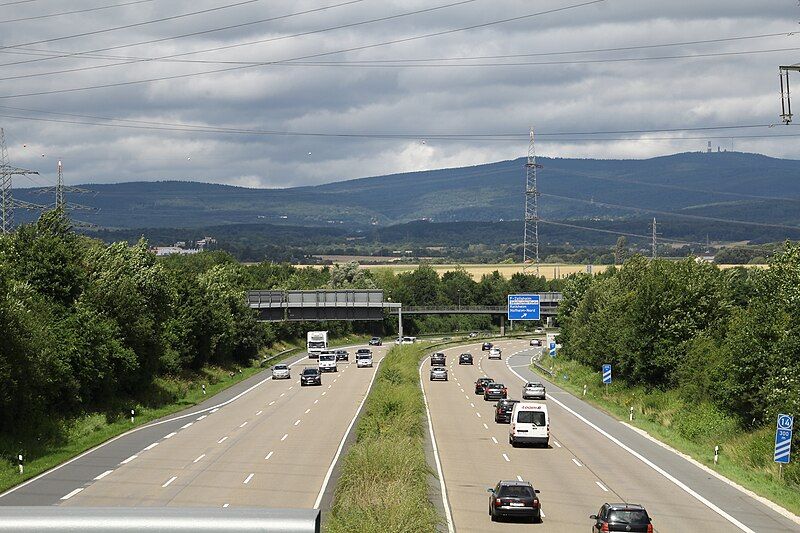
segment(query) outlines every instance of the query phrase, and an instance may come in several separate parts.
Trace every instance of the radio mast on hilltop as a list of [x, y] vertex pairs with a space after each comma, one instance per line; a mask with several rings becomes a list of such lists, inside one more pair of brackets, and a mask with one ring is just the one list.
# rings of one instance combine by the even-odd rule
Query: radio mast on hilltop
[[540, 194], [537, 187], [537, 169], [543, 167], [536, 163], [534, 132], [532, 127], [529, 132], [529, 145], [527, 159], [525, 166], [526, 172], [524, 239], [523, 262], [523, 271], [535, 265], [537, 277], [539, 274], [539, 238], [538, 225], [539, 221], [538, 204], [538, 198]]

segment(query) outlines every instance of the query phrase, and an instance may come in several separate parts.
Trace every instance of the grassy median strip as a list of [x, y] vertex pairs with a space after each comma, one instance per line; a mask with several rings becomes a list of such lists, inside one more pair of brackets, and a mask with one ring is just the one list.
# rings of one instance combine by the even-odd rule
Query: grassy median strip
[[[547, 375], [533, 365], [532, 370], [542, 375], [564, 389], [628, 423], [630, 408], [634, 409], [633, 425], [744, 487], [778, 504], [796, 514], [800, 514], [800, 487], [786, 471], [797, 467], [793, 464], [784, 469], [783, 479], [778, 479], [778, 466], [772, 462], [775, 428], [761, 428], [743, 432], [733, 419], [709, 403], [688, 403], [677, 390], [661, 391], [656, 389], [646, 390], [642, 387], [631, 387], [618, 378], [606, 389], [601, 382], [600, 372], [574, 361], [564, 360], [551, 361], [545, 357], [544, 365], [548, 367], [554, 363], [554, 377]], [[714, 465], [714, 446], [719, 446], [719, 463]], [[587, 385], [587, 395], [583, 396], [583, 386]]]
[[[7, 435], [0, 435], [0, 493], [129, 430], [201, 403], [216, 394], [268, 368], [292, 353], [283, 351], [290, 348], [303, 349], [296, 345], [282, 343], [262, 352], [261, 358], [248, 367], [232, 368], [209, 366], [199, 371], [178, 376], [157, 377], [149, 391], [143, 391], [140, 398], [119, 402], [123, 404], [108, 408], [107, 412], [89, 413], [81, 417], [69, 420], [55, 420], [53, 424], [58, 436], [33, 443], [22, 443]], [[332, 346], [340, 346], [364, 341], [364, 336], [350, 336], [332, 341]], [[16, 461], [12, 460], [19, 452], [25, 456], [24, 476], [19, 474]], [[129, 414], [131, 408], [136, 412], [133, 425]], [[202, 384], [206, 384], [206, 395], [202, 390]]]
[[336, 490], [330, 516], [326, 523], [328, 533], [392, 531], [435, 532], [439, 521], [439, 516], [427, 496], [429, 468], [426, 462], [424, 446], [425, 428], [425, 408], [419, 383], [418, 364], [426, 349], [416, 346], [394, 346], [383, 361], [356, 430], [357, 440], [344, 457], [341, 474]]

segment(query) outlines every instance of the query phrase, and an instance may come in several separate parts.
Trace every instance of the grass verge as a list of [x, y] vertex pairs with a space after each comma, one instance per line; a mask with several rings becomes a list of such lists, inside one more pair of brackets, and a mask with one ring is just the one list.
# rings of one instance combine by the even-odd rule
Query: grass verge
[[[618, 378], [605, 390], [599, 372], [573, 361], [557, 360], [554, 367], [554, 377], [548, 376], [532, 365], [533, 370], [562, 388], [629, 424], [629, 407], [635, 408], [633, 425], [742, 486], [774, 502], [796, 514], [800, 514], [800, 467], [793, 463], [784, 468], [782, 480], [778, 476], [778, 467], [772, 460], [775, 429], [769, 427], [745, 431], [740, 428], [738, 422], [709, 403], [688, 402], [678, 390], [662, 391], [629, 386]], [[720, 446], [719, 464], [713, 465], [714, 446]], [[586, 397], [582, 396], [584, 384], [588, 387]]]
[[418, 364], [427, 348], [424, 346], [394, 346], [382, 362], [356, 431], [356, 443], [352, 445], [343, 460], [340, 478], [336, 488], [330, 515], [326, 523], [327, 533], [391, 531], [396, 532], [435, 532], [440, 519], [428, 496], [427, 478], [429, 472], [424, 449], [425, 423], [425, 408], [419, 383]]
[[[201, 403], [216, 394], [262, 371], [276, 362], [288, 356], [292, 352], [280, 353], [289, 349], [301, 349], [298, 344], [282, 343], [261, 352], [260, 358], [247, 367], [230, 367], [208, 366], [197, 372], [156, 378], [151, 387], [138, 398], [102, 412], [90, 413], [72, 420], [53, 420], [53, 437], [25, 443], [7, 435], [0, 435], [0, 493], [72, 458], [91, 448], [134, 428]], [[364, 336], [350, 336], [334, 340], [331, 345], [338, 346], [364, 341]], [[25, 458], [24, 475], [20, 475], [14, 458], [21, 452]], [[129, 415], [130, 409], [135, 409], [135, 423], [131, 423]], [[202, 384], [206, 384], [206, 395], [202, 391]]]

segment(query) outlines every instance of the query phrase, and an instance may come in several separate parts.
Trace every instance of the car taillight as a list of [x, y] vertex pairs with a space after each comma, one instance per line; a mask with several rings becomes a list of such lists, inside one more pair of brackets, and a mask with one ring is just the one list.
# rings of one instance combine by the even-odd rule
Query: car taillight
[[600, 531], [607, 532], [609, 532], [609, 526], [607, 522], [603, 522]]
[[494, 503], [494, 505], [499, 507], [500, 506], [502, 505], [502, 501], [500, 499], [496, 499]]
[[532, 505], [533, 508], [538, 508], [539, 506], [539, 501], [538, 499], [534, 499]]
[[647, 529], [647, 533], [653, 533], [653, 528], [652, 524], [648, 524]]
[[504, 394], [507, 394], [507, 388], [503, 388], [502, 391]]

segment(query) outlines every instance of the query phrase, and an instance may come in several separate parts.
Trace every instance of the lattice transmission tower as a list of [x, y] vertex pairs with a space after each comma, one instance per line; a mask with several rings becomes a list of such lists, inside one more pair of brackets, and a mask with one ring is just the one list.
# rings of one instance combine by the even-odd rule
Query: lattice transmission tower
[[538, 201], [540, 194], [537, 185], [537, 169], [543, 167], [536, 162], [535, 141], [534, 131], [531, 127], [529, 134], [529, 143], [527, 159], [525, 166], [526, 172], [524, 239], [523, 262], [523, 271], [535, 266], [537, 277], [539, 274], [539, 235], [538, 226], [539, 222]]
[[[57, 180], [55, 186], [42, 188], [36, 191], [37, 194], [55, 194], [55, 202], [45, 207], [61, 211], [66, 216], [68, 211], [97, 211], [93, 207], [67, 202], [65, 198], [65, 193], [86, 194], [93, 194], [94, 191], [77, 187], [64, 185], [63, 174], [63, 167], [62, 162], [60, 159], [57, 164]], [[91, 224], [80, 222], [75, 225], [89, 225]]]
[[6, 145], [4, 130], [0, 127], [0, 233], [4, 234], [8, 234], [12, 231], [14, 223], [14, 211], [16, 208], [27, 209], [42, 209], [43, 206], [19, 200], [14, 200], [13, 195], [13, 176], [23, 176], [28, 175], [39, 174], [35, 171], [11, 166]]

